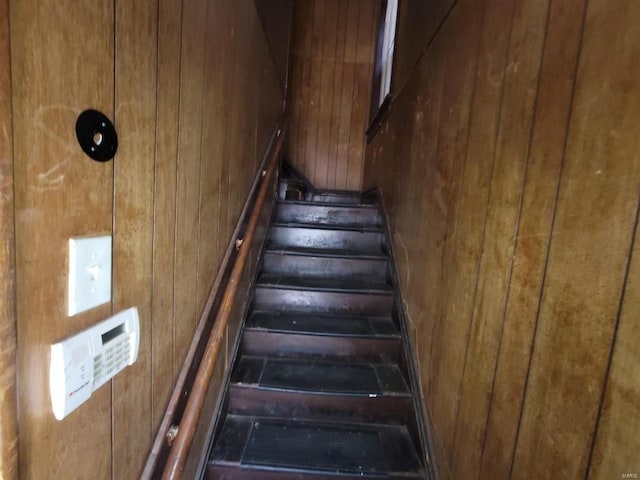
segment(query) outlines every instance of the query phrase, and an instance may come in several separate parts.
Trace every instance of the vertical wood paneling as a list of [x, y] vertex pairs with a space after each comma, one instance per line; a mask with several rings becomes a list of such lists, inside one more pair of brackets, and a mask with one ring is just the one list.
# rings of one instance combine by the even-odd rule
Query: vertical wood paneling
[[369, 124], [369, 118], [373, 72], [374, 53], [376, 46], [380, 6], [380, 2], [374, 2], [370, 4], [360, 5], [360, 14], [358, 20], [354, 91], [353, 89], [349, 142], [349, 154], [347, 162], [347, 180], [346, 189], [351, 190], [360, 190], [362, 179], [365, 141], [364, 134]]
[[0, 372], [0, 427], [0, 478], [13, 479], [18, 477], [18, 459], [16, 387], [16, 328], [15, 303], [14, 204], [13, 165], [11, 97], [11, 79], [9, 22], [8, 1], [4, 0], [0, 2]]
[[264, 46], [268, 47], [270, 54], [273, 58], [273, 64], [281, 84], [281, 89], [284, 95], [288, 87], [290, 55], [289, 48], [292, 26], [293, 7], [295, 0], [255, 0], [254, 2], [262, 24], [267, 41]]
[[[249, 117], [256, 112], [255, 90], [251, 86], [255, 78], [253, 74], [254, 65], [249, 62], [234, 62], [234, 83], [232, 87], [231, 104], [231, 127], [229, 165], [229, 186], [227, 208], [227, 232], [232, 232], [239, 214], [239, 209], [248, 191], [247, 184], [247, 176], [241, 174], [253, 164], [253, 151], [255, 138], [254, 123]], [[237, 17], [237, 30], [246, 33], [236, 36], [236, 56], [240, 58], [252, 58], [252, 36], [262, 32], [253, 30], [260, 27], [253, 2], [241, 2]]]
[[[443, 20], [445, 15], [457, 0], [423, 0], [418, 2], [412, 1], [399, 2], [398, 20], [396, 32], [395, 48], [392, 85], [392, 93], [399, 91], [410, 78], [413, 71], [416, 67], [421, 55], [426, 49], [428, 43]], [[481, 9], [480, 4], [475, 11], [479, 13]]]
[[154, 204], [153, 243], [152, 350], [152, 430], [156, 431], [159, 426], [171, 393], [173, 382], [166, 382], [167, 377], [173, 379], [177, 374], [174, 368], [176, 362], [173, 349], [174, 339], [174, 271], [176, 204], [177, 154], [179, 116], [181, 32], [182, 28], [182, 0], [160, 0], [158, 4], [157, 89], [156, 146]]
[[[433, 2], [433, 18], [420, 18], [420, 7], [403, 4], [398, 25], [412, 25], [409, 32], [400, 32], [397, 54], [403, 76], [391, 113], [367, 149], [363, 188], [381, 185], [388, 210], [407, 314], [413, 331], [422, 383], [433, 431], [440, 478], [616, 478], [636, 473], [640, 438], [637, 433], [638, 360], [633, 345], [639, 334], [631, 319], [638, 315], [635, 255], [631, 255], [632, 237], [636, 236], [640, 181], [638, 119], [640, 88], [636, 59], [640, 45], [640, 9], [632, 2], [616, 5], [602, 1], [488, 0], [482, 3], [459, 0], [447, 16], [447, 2]], [[420, 44], [427, 46], [414, 69], [410, 66]], [[422, 37], [442, 22], [432, 41]]]
[[[398, 170], [408, 171], [407, 184], [397, 189], [398, 205], [405, 203], [412, 206], [406, 209], [393, 209], [394, 223], [407, 225], [407, 230], [394, 232], [394, 241], [405, 251], [412, 251], [417, 247], [433, 255], [443, 247], [443, 229], [411, 221], [412, 212], [419, 211], [433, 219], [447, 215], [439, 199], [447, 182], [442, 180], [451, 167], [453, 149], [448, 150], [442, 149], [442, 155], [437, 154], [442, 144], [438, 135], [431, 142], [425, 142], [425, 136], [430, 132], [440, 132], [442, 136], [452, 135], [459, 127], [457, 115], [466, 116], [469, 110], [458, 106], [461, 87], [457, 82], [443, 82], [448, 70], [469, 67], [468, 62], [460, 62], [460, 51], [466, 49], [464, 37], [455, 41], [460, 47], [444, 56], [437, 47], [427, 54], [419, 70], [410, 80], [411, 88], [416, 90], [415, 98], [404, 97], [398, 104], [400, 109], [411, 108], [409, 104], [414, 103], [421, 112], [407, 118], [405, 124], [397, 128], [401, 132], [406, 132], [407, 142], [399, 142], [393, 153], [398, 162]], [[397, 262], [402, 284], [412, 304], [408, 317], [410, 334], [414, 339], [418, 337], [431, 338], [437, 304], [431, 292], [424, 290], [423, 282], [429, 283], [440, 281], [438, 269], [426, 271], [416, 268], [406, 255], [399, 254]], [[431, 363], [428, 359], [430, 353], [427, 348], [419, 352], [425, 360], [425, 366]], [[429, 370], [424, 368], [422, 380], [423, 386], [429, 383]], [[438, 158], [435, 162], [425, 163], [423, 158]], [[432, 191], [435, 195], [424, 197], [424, 190]], [[441, 37], [436, 42], [449, 41], [446, 37]], [[445, 89], [451, 93], [449, 99], [444, 95]]]
[[[333, 58], [333, 76], [332, 81], [331, 112], [328, 120], [330, 124], [329, 132], [328, 147], [326, 151], [327, 157], [327, 178], [326, 183], [329, 185], [336, 185], [337, 180], [338, 152], [338, 148], [340, 128], [340, 122], [334, 122], [330, 119], [339, 117], [343, 101], [341, 93], [342, 84], [344, 76], [344, 63], [335, 60], [339, 58], [344, 58], [347, 33], [347, 15], [338, 15], [336, 22], [335, 51]], [[337, 12], [346, 12], [348, 7], [348, 0], [341, 0], [337, 6]]]
[[[305, 103], [303, 99], [307, 97], [309, 70], [309, 60], [303, 59], [295, 62], [291, 59], [291, 76], [290, 89], [288, 93], [287, 107], [288, 113], [293, 119], [305, 115]], [[299, 26], [306, 24], [312, 2], [296, 2], [294, 9], [291, 55], [292, 59], [301, 57], [303, 52], [309, 50], [311, 29], [300, 29]], [[291, 121], [289, 133], [288, 155], [290, 159], [304, 158], [304, 142], [306, 138], [305, 126]]]
[[219, 235], [218, 215], [220, 202], [220, 184], [218, 176], [222, 159], [222, 146], [225, 135], [212, 121], [206, 121], [207, 117], [221, 118], [228, 122], [228, 116], [224, 100], [229, 97], [231, 70], [224, 67], [231, 64], [231, 60], [228, 56], [230, 49], [221, 49], [216, 46], [223, 44], [233, 26], [231, 11], [222, 1], [211, 2], [208, 10], [207, 29], [208, 35], [205, 61], [203, 109], [205, 113], [202, 130], [201, 173], [199, 185], [200, 195], [199, 203], [200, 217], [198, 235], [198, 261], [197, 312], [202, 311], [212, 285], [219, 262], [218, 248], [225, 248], [216, 241]]
[[[298, 92], [299, 85], [292, 83], [288, 90], [287, 109], [291, 117], [299, 116], [301, 111], [300, 98]], [[295, 138], [290, 140], [287, 153], [289, 157], [297, 156], [299, 147], [299, 129], [298, 125], [291, 125], [289, 130], [290, 135], [292, 131]], [[300, 62], [292, 66], [291, 77], [297, 77], [302, 75], [303, 67]]]
[[[261, 95], [257, 93], [258, 102], [256, 120], [256, 148], [257, 154], [255, 160], [257, 169], [263, 158], [263, 151], [270, 142], [273, 131], [274, 122], [277, 120], [276, 113], [281, 112], [283, 99], [275, 95]], [[276, 72], [276, 65], [268, 61], [266, 53], [265, 45], [258, 43], [258, 49], [255, 53], [258, 59], [256, 62], [257, 72], [257, 76], [266, 91], [273, 91], [276, 86], [276, 78], [273, 73]]]
[[[219, 178], [219, 206], [217, 215], [218, 219], [218, 226], [219, 238], [224, 239], [229, 238], [232, 233], [229, 226], [229, 212], [227, 207], [230, 189], [229, 169], [231, 160], [234, 157], [233, 146], [228, 134], [221, 143], [221, 154]], [[230, 20], [231, 27], [228, 33], [226, 43], [230, 58], [235, 58], [237, 51], [237, 41], [234, 33], [237, 28], [238, 17], [239, 13], [237, 9], [233, 9], [232, 16]], [[225, 93], [228, 105], [231, 105], [233, 86], [235, 83], [235, 69], [227, 67], [228, 73], [230, 76], [230, 84], [225, 89]], [[221, 261], [224, 254], [225, 248], [224, 240], [217, 242], [218, 259], [218, 263]], [[233, 109], [227, 106], [223, 117], [226, 124], [231, 124], [231, 116]]]
[[[321, 94], [322, 64], [321, 60], [322, 50], [323, 28], [325, 20], [326, 11], [322, 1], [312, 0], [312, 23], [296, 27], [311, 29], [309, 50], [307, 54], [310, 62], [309, 95], [305, 102], [307, 103], [306, 110], [305, 126], [306, 132], [304, 156], [299, 159], [293, 159], [295, 165], [305, 166], [301, 170], [314, 182], [318, 181], [315, 175], [318, 140], [319, 117]], [[295, 123], [298, 119], [291, 119]]]
[[290, 105], [292, 128], [289, 137], [289, 158], [318, 188], [350, 189], [360, 190], [364, 152], [364, 134], [369, 122], [369, 116], [374, 53], [380, 9], [380, 2], [376, 0], [314, 0], [296, 3], [296, 22], [294, 31]]
[[[451, 50], [444, 54], [440, 48], [431, 52], [434, 64], [419, 73], [433, 84], [425, 83], [424, 91], [417, 97], [426, 101], [424, 117], [430, 120], [428, 126], [422, 130], [416, 144], [418, 172], [415, 176], [418, 185], [428, 170], [432, 185], [428, 188], [435, 193], [428, 198], [428, 214], [432, 222], [414, 222], [416, 248], [420, 248], [421, 239], [431, 237], [429, 251], [439, 252], [439, 257], [443, 259], [437, 267], [427, 272], [430, 277], [424, 281], [442, 284], [442, 292], [439, 296], [435, 290], [421, 292], [421, 281], [412, 282], [411, 286], [418, 295], [418, 319], [416, 323], [421, 326], [419, 334], [428, 347], [422, 351], [424, 366], [431, 365], [434, 331], [446, 313], [446, 301], [449, 297], [452, 281], [451, 271], [454, 241], [457, 231], [456, 221], [466, 157], [470, 125], [471, 101], [476, 71], [477, 54], [466, 59], [469, 51], [477, 51], [483, 19], [471, 20], [477, 13], [467, 8], [451, 19], [453, 35]], [[413, 211], [418, 211], [425, 202], [421, 188], [413, 188]], [[436, 142], [425, 142], [425, 135], [431, 131], [438, 131]], [[424, 387], [428, 389], [431, 379], [430, 368], [425, 368]], [[425, 158], [437, 157], [439, 162], [424, 162]], [[437, 111], [437, 118], [432, 114], [431, 110]], [[438, 41], [449, 40], [441, 37]], [[416, 270], [418, 276], [423, 274]]]
[[85, 108], [97, 108], [113, 119], [114, 85], [114, 10], [111, 2], [73, 1], [52, 2], [30, 1], [12, 2], [10, 12], [13, 112], [14, 174], [15, 181], [17, 294], [20, 463], [20, 475], [24, 478], [111, 478], [111, 390], [107, 387], [96, 391], [84, 406], [60, 422], [51, 413], [49, 389], [49, 345], [111, 315], [111, 305], [107, 304], [72, 317], [67, 316], [66, 302], [68, 259], [68, 239], [72, 237], [110, 234], [112, 230], [113, 180], [113, 163], [98, 163], [88, 158], [78, 146], [75, 131], [76, 118]]
[[[13, 123], [1, 132], [9, 136], [13, 125], [14, 163], [8, 163], [6, 143], [0, 144], [1, 218], [5, 242], [5, 207], [10, 208], [11, 164], [15, 174], [16, 249], [20, 452], [21, 478], [138, 478], [207, 295], [284, 101], [281, 78], [253, 0], [164, 0], [135, 2], [65, 3], [19, 2], [11, 6], [12, 89]], [[52, 417], [48, 387], [49, 345], [130, 306], [138, 306], [142, 332], [138, 360], [60, 423]], [[113, 302], [72, 317], [66, 316], [67, 254], [69, 237], [113, 234]], [[86, 108], [98, 108], [114, 119], [121, 143], [115, 160], [105, 163], [92, 162], [78, 147], [74, 128], [77, 115]], [[2, 434], [15, 446], [16, 437], [3, 399]], [[5, 252], [2, 248], [1, 295], [13, 287], [5, 278]], [[9, 479], [15, 474], [3, 457], [0, 472]], [[0, 101], [10, 91], [0, 75]], [[2, 454], [11, 454], [3, 436]], [[11, 369], [3, 366], [3, 378], [12, 376]], [[3, 298], [2, 309], [12, 307]], [[2, 337], [12, 345], [11, 335]]]
[[180, 370], [196, 325], [197, 318], [196, 301], [198, 262], [199, 182], [201, 163], [201, 139], [202, 131], [204, 66], [206, 34], [207, 4], [206, 0], [183, 0], [182, 48], [181, 54], [177, 183], [176, 195], [175, 258], [174, 337], [174, 374]]
[[640, 445], [640, 406], [637, 400], [640, 396], [640, 378], [638, 374], [638, 365], [640, 365], [640, 352], [637, 347], [640, 337], [640, 324], [637, 320], [637, 314], [640, 310], [640, 233], [636, 218], [634, 245], [628, 269], [628, 274], [621, 304], [610, 369], [608, 373], [607, 385], [600, 414], [592, 457], [587, 478], [594, 479], [607, 478], [640, 472], [640, 459], [637, 454], [638, 450], [629, 447]]
[[[115, 121], [120, 133], [119, 149], [114, 162], [113, 278], [113, 311], [117, 312], [133, 306], [137, 306], [140, 322], [140, 346], [136, 363], [113, 380], [113, 428], [112, 432], [113, 450], [112, 460], [114, 478], [138, 478], [152, 441], [151, 356], [152, 339], [151, 306], [153, 279], [153, 220], [154, 172], [156, 137], [156, 99], [158, 20], [158, 4], [154, 2], [116, 2]], [[136, 418], [136, 428], [131, 428], [131, 418]]]
[[459, 210], [452, 262], [455, 273], [454, 284], [441, 328], [433, 337], [438, 353], [433, 357], [432, 389], [427, 394], [433, 401], [434, 427], [438, 433], [447, 456], [443, 463], [450, 465], [453, 447], [464, 365], [479, 266], [479, 262], [485, 225], [491, 178], [493, 169], [496, 137], [499, 123], [499, 114], [511, 19], [512, 2], [495, 1], [489, 0], [485, 5], [485, 10], [471, 111], [471, 120]]
[[514, 249], [520, 211], [522, 188], [525, 174], [546, 22], [548, 3], [515, 0], [514, 10], [504, 82], [500, 123], [497, 135], [488, 209], [471, 322], [470, 339], [467, 347], [454, 445], [453, 478], [462, 478], [473, 475], [478, 471], [491, 397], [484, 392], [491, 392], [494, 376], [512, 270]]
[[[335, 189], [347, 189], [348, 173], [348, 163], [352, 122], [353, 94], [355, 86], [355, 79], [358, 23], [360, 15], [361, 3], [347, 0], [346, 12], [347, 24], [347, 34], [345, 39], [344, 58], [342, 80], [342, 86], [340, 91], [341, 105], [337, 122], [339, 128], [337, 144], [336, 168]], [[292, 120], [292, 124], [297, 123]]]
[[336, 68], [336, 53], [338, 8], [340, 4], [338, 0], [324, 0], [315, 4], [321, 5], [324, 12], [324, 22], [322, 28], [323, 33], [319, 39], [321, 44], [320, 51], [320, 58], [315, 62], [319, 69], [320, 82], [319, 89], [317, 136], [314, 177], [322, 184], [327, 184], [327, 174], [329, 161], [330, 137], [333, 115], [332, 110], [334, 94], [334, 85], [333, 78]]
[[[626, 2], [613, 8], [606, 2], [590, 1], [588, 5], [574, 99], [561, 178], [529, 376], [513, 469], [514, 478], [544, 477], [554, 475], [568, 477], [584, 476], [590, 460], [589, 456], [613, 340], [629, 257], [640, 187], [640, 135], [638, 119], [640, 104], [640, 79], [637, 59], [640, 52], [640, 38], [637, 28], [640, 17], [640, 4]], [[543, 464], [537, 460], [541, 455], [546, 459]]]
[[583, 15], [584, 0], [573, 0], [570, 5], [565, 2], [551, 1], [550, 8], [531, 143], [523, 194], [511, 280], [495, 377], [483, 454], [481, 478], [504, 478], [509, 475], [522, 403], [542, 284], [566, 134], [582, 23], [574, 21]]

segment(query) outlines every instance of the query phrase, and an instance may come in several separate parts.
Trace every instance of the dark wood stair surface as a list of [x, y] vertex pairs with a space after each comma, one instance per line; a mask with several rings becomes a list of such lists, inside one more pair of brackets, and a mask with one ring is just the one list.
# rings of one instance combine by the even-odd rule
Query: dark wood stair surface
[[[424, 478], [422, 467], [405, 427], [370, 424], [329, 424], [320, 422], [298, 421], [231, 415], [226, 418], [220, 434], [221, 441], [216, 444], [212, 452], [209, 473], [215, 478], [302, 478], [290, 476], [286, 474], [310, 474], [308, 478], [334, 478], [338, 476], [364, 478]], [[332, 477], [319, 476], [325, 473]]]
[[268, 273], [264, 273], [258, 277], [257, 285], [261, 287], [281, 288], [307, 290], [322, 291], [347, 292], [359, 292], [375, 294], [392, 294], [393, 290], [391, 286], [384, 281], [363, 279], [358, 277], [352, 278], [332, 278], [314, 277], [286, 276]]
[[310, 195], [310, 202], [315, 203], [325, 203], [348, 204], [354, 204], [362, 206], [363, 202], [363, 198], [361, 192], [349, 191], [324, 191], [322, 192], [317, 192]]
[[317, 192], [307, 195], [307, 201], [279, 201], [266, 243], [236, 358], [234, 362], [204, 475], [208, 478], [286, 479], [387, 478], [426, 478], [415, 422], [414, 401], [408, 379], [401, 329], [396, 320], [393, 284], [390, 279], [384, 223], [376, 205], [362, 203], [362, 196], [355, 192]]
[[323, 314], [310, 315], [306, 313], [292, 312], [285, 313], [275, 312], [263, 312], [257, 311], [250, 316], [246, 324], [245, 330], [258, 330], [285, 333], [302, 333], [312, 335], [346, 336], [379, 338], [384, 337], [399, 338], [400, 334], [397, 327], [390, 318], [385, 318], [331, 315]]
[[231, 378], [231, 384], [250, 385], [255, 388], [278, 389], [292, 391], [304, 391], [322, 394], [328, 393], [362, 395], [372, 399], [377, 396], [390, 395], [408, 396], [408, 388], [397, 366], [385, 364], [334, 362], [327, 361], [291, 359], [277, 359], [265, 357], [243, 356], [238, 363]]
[[356, 232], [363, 233], [371, 232], [374, 233], [383, 233], [383, 228], [379, 226], [357, 223], [353, 223], [349, 221], [340, 223], [330, 224], [312, 222], [308, 223], [292, 222], [273, 222], [273, 227], [278, 228], [293, 228], [308, 229], [314, 231]]
[[307, 202], [289, 202], [285, 201], [278, 204], [277, 208], [275, 222], [282, 223], [314, 224], [335, 225], [350, 225], [371, 226], [378, 227], [382, 226], [382, 219], [376, 207], [372, 205], [368, 206], [364, 206], [349, 204], [327, 203], [310, 204]]
[[265, 249], [265, 253], [285, 255], [313, 256], [318, 257], [347, 258], [381, 260], [387, 260], [387, 256], [381, 251], [370, 252], [358, 250], [352, 250], [340, 248], [330, 249], [332, 248], [321, 248], [271, 245], [267, 245]]
[[263, 255], [263, 272], [273, 274], [329, 278], [367, 278], [385, 281], [387, 277], [387, 268], [388, 260], [386, 256], [378, 254], [356, 253], [345, 253], [346, 251], [334, 250], [330, 252], [316, 249], [294, 248], [285, 249], [279, 248], [267, 248]]
[[258, 312], [253, 313], [248, 319], [245, 327], [242, 345], [243, 352], [248, 355], [268, 355], [283, 357], [331, 359], [346, 358], [360, 361], [397, 362], [400, 356], [401, 344], [400, 332], [391, 318], [358, 316], [302, 312]]
[[364, 253], [383, 254], [383, 232], [380, 228], [364, 226], [360, 227], [353, 225], [333, 225], [289, 224], [273, 223], [271, 229], [269, 245], [278, 247], [317, 248], [336, 250], [349, 250]]

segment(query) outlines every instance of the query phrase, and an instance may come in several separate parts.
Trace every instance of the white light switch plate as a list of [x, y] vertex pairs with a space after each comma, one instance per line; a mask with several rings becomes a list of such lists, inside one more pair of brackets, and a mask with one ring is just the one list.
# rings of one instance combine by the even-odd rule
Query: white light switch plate
[[111, 236], [88, 238], [73, 238], [69, 240], [69, 258], [68, 315], [72, 316], [110, 301], [111, 297], [111, 264], [112, 242]]

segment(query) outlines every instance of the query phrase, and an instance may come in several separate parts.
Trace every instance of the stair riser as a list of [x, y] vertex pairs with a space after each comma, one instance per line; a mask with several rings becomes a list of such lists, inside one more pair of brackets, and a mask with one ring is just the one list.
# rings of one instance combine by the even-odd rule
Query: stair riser
[[283, 223], [304, 223], [330, 225], [355, 225], [378, 226], [382, 225], [381, 218], [377, 210], [373, 208], [343, 207], [335, 207], [316, 205], [291, 204], [283, 203], [278, 206], [276, 216], [276, 221]]
[[285, 246], [311, 248], [344, 249], [357, 251], [365, 253], [378, 253], [382, 252], [383, 235], [377, 232], [342, 231], [338, 230], [274, 226], [271, 231], [270, 240], [270, 244], [274, 246]]
[[295, 276], [307, 276], [321, 278], [358, 278], [380, 280], [385, 281], [387, 274], [387, 259], [376, 260], [372, 259], [361, 259], [326, 257], [317, 257], [285, 254], [266, 252], [264, 256], [263, 272]]
[[254, 305], [256, 310], [277, 310], [285, 312], [304, 312], [333, 313], [351, 315], [365, 315], [382, 317], [392, 315], [393, 295], [389, 294], [370, 294], [312, 291], [281, 288], [270, 288], [257, 286], [255, 290]]
[[250, 386], [232, 385], [229, 390], [229, 414], [268, 417], [283, 417], [310, 420], [328, 420], [363, 421], [377, 423], [383, 423], [402, 424], [407, 422], [412, 401], [409, 397], [378, 397], [372, 398], [361, 396], [330, 394], [318, 394], [303, 392], [287, 392], [254, 388]]
[[339, 359], [378, 362], [398, 363], [401, 344], [399, 339], [375, 338], [360, 338], [333, 336], [297, 334], [245, 330], [243, 336], [242, 351], [243, 355], [280, 357]]

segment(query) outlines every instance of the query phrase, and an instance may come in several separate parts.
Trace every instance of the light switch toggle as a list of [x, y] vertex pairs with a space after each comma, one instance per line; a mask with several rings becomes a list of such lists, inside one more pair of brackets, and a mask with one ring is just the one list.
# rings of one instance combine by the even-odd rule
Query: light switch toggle
[[94, 264], [87, 268], [87, 270], [89, 274], [92, 281], [96, 281], [101, 270], [100, 266]]

